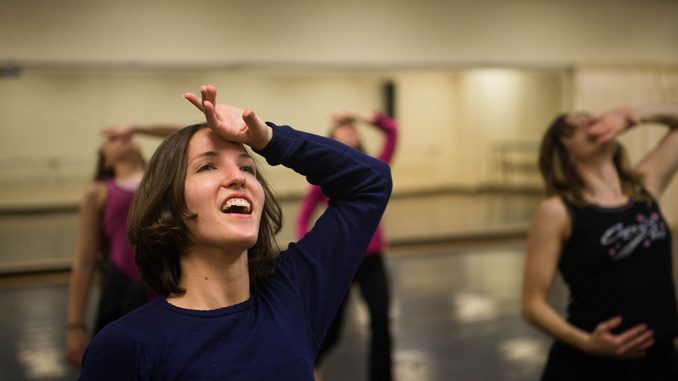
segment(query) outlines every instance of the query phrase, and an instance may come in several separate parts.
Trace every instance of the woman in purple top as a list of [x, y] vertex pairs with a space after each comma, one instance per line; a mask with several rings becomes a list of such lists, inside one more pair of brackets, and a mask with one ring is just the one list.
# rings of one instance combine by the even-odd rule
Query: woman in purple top
[[[387, 276], [382, 256], [387, 245], [381, 225], [379, 226], [372, 237], [360, 267], [353, 280], [359, 284], [363, 298], [369, 308], [371, 333], [369, 365], [370, 380], [392, 380], [392, 343], [389, 324], [389, 296]], [[377, 158], [390, 165], [396, 147], [398, 132], [398, 127], [396, 121], [381, 113], [344, 112], [332, 115], [333, 123], [330, 133], [330, 137], [352, 148], [365, 152], [355, 126], [358, 121], [366, 123], [381, 130], [385, 136], [383, 147]], [[304, 198], [297, 220], [297, 237], [301, 238], [309, 230], [310, 220], [316, 208], [327, 203], [327, 198], [318, 186], [312, 186]], [[343, 320], [346, 298], [342, 304], [327, 334], [316, 360], [317, 374], [323, 359], [337, 343]]]
[[156, 136], [167, 136], [178, 128], [167, 125], [127, 125], [101, 131], [108, 138], [99, 151], [94, 181], [86, 191], [80, 206], [78, 234], [76, 241], [76, 251], [73, 261], [70, 281], [66, 344], [66, 356], [72, 364], [79, 367], [81, 362], [83, 353], [89, 341], [89, 334], [84, 322], [89, 292], [92, 286], [93, 276], [103, 257], [101, 293], [95, 326], [91, 334], [95, 334], [107, 324], [135, 308], [147, 300], [146, 291], [141, 282], [133, 257], [133, 250], [127, 239], [127, 217], [134, 193], [142, 178], [146, 164], [138, 145], [132, 140], [132, 136], [138, 133]]

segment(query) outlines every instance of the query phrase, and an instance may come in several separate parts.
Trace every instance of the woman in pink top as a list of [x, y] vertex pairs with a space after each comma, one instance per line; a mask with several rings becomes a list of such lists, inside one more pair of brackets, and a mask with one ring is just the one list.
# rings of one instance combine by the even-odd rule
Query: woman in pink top
[[[354, 279], [359, 284], [363, 298], [367, 305], [370, 315], [371, 336], [369, 366], [370, 380], [392, 380], [392, 343], [389, 325], [389, 296], [387, 276], [382, 256], [387, 245], [380, 225], [371, 240], [362, 263]], [[381, 130], [385, 135], [384, 145], [378, 158], [384, 162], [390, 163], [395, 150], [397, 139], [397, 125], [396, 121], [381, 113], [344, 112], [332, 115], [333, 125], [329, 134], [332, 138], [360, 151], [364, 152], [355, 124], [359, 121], [367, 123]], [[309, 223], [315, 209], [321, 204], [326, 205], [328, 199], [318, 186], [311, 186], [304, 199], [297, 220], [297, 237], [301, 238], [309, 229]], [[316, 361], [316, 369], [318, 369], [325, 355], [336, 345], [342, 324], [346, 298], [339, 309], [322, 345]]]
[[135, 265], [132, 248], [127, 239], [127, 215], [134, 193], [142, 178], [146, 164], [140, 149], [132, 139], [132, 135], [138, 133], [162, 137], [167, 136], [179, 128], [179, 126], [157, 125], [140, 126], [130, 125], [102, 131], [107, 139], [98, 152], [98, 159], [94, 180], [85, 193], [80, 205], [78, 234], [70, 279], [66, 342], [67, 359], [78, 368], [90, 338], [85, 322], [89, 292], [93, 285], [92, 278], [98, 267], [102, 268], [101, 294], [93, 335], [107, 324], [144, 303], [149, 298]]

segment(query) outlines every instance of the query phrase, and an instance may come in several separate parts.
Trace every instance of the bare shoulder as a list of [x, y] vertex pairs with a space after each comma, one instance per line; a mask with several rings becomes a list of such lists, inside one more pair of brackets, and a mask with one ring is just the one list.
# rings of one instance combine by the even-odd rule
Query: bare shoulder
[[90, 184], [85, 191], [82, 201], [81, 206], [99, 209], [102, 208], [105, 202], [107, 191], [106, 186], [104, 182], [97, 181]]
[[557, 196], [551, 196], [541, 202], [538, 207], [533, 220], [533, 229], [557, 231], [563, 237], [569, 236], [570, 224], [570, 217], [566, 207], [561, 198]]
[[546, 215], [553, 218], [567, 218], [567, 210], [561, 198], [557, 196], [552, 196], [547, 198], [541, 202], [538, 208], [538, 213]]

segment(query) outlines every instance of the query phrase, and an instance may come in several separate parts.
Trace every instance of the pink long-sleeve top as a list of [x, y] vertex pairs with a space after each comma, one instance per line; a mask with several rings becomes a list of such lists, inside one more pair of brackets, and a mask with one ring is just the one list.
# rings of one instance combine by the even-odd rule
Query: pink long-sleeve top
[[[309, 229], [309, 222], [314, 211], [320, 203], [327, 204], [328, 199], [322, 192], [321, 187], [313, 185], [309, 190], [303, 199], [300, 212], [297, 219], [297, 239], [303, 237]], [[391, 162], [397, 141], [398, 130], [398, 126], [396, 121], [383, 114], [377, 114], [373, 123], [374, 126], [382, 130], [385, 135], [385, 140], [381, 152], [376, 158], [388, 164]], [[365, 255], [371, 255], [383, 252], [388, 243], [384, 236], [381, 223], [377, 228], [367, 248]]]

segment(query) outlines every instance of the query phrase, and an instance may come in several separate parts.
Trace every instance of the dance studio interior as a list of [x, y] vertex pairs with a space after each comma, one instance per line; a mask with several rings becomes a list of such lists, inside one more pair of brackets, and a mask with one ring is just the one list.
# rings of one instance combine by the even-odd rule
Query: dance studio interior
[[[431, 0], [258, 1], [4, 0], [0, 8], [0, 298], [0, 380], [78, 380], [81, 368], [67, 359], [67, 332], [76, 327], [91, 335], [100, 301], [102, 252], [89, 290], [81, 323], [69, 321], [69, 283], [79, 240], [79, 219], [85, 193], [92, 185], [104, 128], [160, 124], [184, 126], [206, 121], [204, 115], [181, 96], [209, 83], [218, 89], [218, 101], [254, 110], [261, 119], [320, 136], [330, 135], [334, 115], [341, 112], [380, 113], [396, 123], [398, 131], [390, 164], [393, 187], [380, 225], [386, 242], [381, 251], [387, 287], [392, 379], [403, 381], [515, 381], [540, 379], [555, 338], [525, 320], [521, 305], [528, 233], [540, 204], [548, 196], [538, 164], [542, 136], [559, 114], [585, 111], [594, 116], [616, 107], [678, 103], [678, 2], [669, 0], [632, 1], [530, 0], [445, 1]], [[352, 282], [336, 343], [315, 370], [316, 381], [370, 380], [371, 316], [358, 281]], [[276, 238], [281, 251], [298, 239], [297, 224], [309, 183], [291, 168], [267, 165], [265, 157], [253, 155], [283, 208], [283, 226]], [[668, 128], [655, 124], [622, 134], [619, 139], [633, 167], [657, 146]], [[678, 231], [678, 183], [674, 177], [657, 200], [670, 232]], [[355, 127], [366, 155], [378, 156], [384, 145], [385, 135], [368, 121], [357, 118]], [[548, 292], [548, 304], [565, 317], [571, 293], [558, 271]], [[163, 138], [133, 134], [144, 158], [149, 160]], [[310, 225], [324, 212], [321, 206], [311, 214]], [[678, 275], [674, 243], [672, 273]]]

